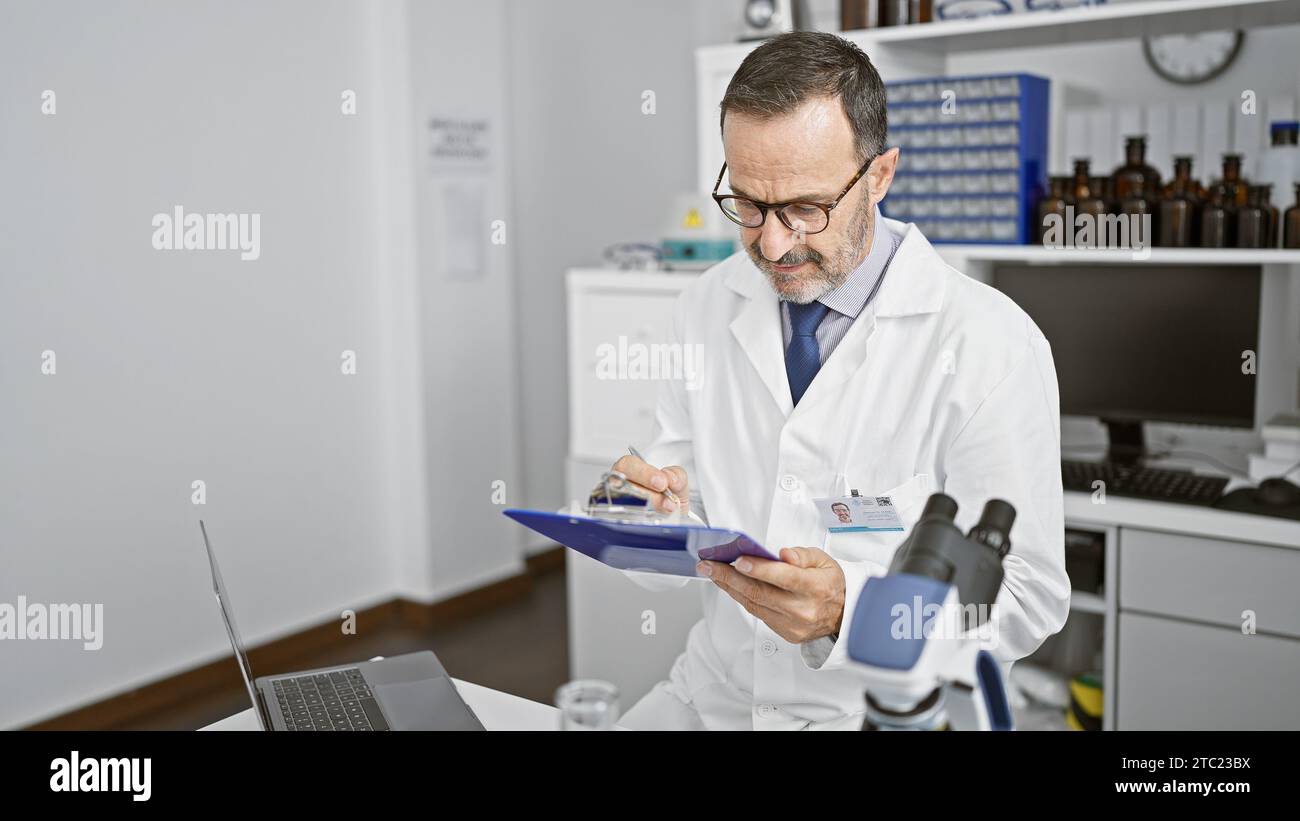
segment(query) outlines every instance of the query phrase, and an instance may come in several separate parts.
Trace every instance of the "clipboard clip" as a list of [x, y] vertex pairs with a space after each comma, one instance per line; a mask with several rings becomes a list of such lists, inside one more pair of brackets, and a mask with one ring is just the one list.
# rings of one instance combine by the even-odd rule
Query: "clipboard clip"
[[621, 471], [607, 471], [590, 493], [586, 505], [586, 513], [590, 518], [611, 521], [642, 523], [678, 523], [683, 518], [680, 510], [665, 514], [649, 504], [651, 494], [646, 489], [632, 482]]

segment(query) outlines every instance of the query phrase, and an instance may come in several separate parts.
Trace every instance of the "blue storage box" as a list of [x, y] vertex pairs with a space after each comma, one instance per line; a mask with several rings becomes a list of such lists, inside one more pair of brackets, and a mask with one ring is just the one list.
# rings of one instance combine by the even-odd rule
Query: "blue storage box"
[[886, 145], [900, 147], [900, 160], [895, 180], [881, 207], [885, 216], [916, 224], [932, 243], [1028, 244], [1036, 241], [1036, 208], [1047, 188], [1049, 79], [1027, 74], [1002, 74], [921, 79], [887, 83], [889, 131]]

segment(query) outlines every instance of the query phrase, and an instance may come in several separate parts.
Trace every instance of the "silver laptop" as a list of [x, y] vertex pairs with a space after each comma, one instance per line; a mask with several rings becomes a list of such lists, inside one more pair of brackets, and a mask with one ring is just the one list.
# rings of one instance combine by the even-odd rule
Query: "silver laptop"
[[242, 639], [236, 626], [233, 611], [204, 522], [199, 522], [211, 570], [213, 587], [242, 676], [262, 728], [269, 731], [345, 730], [350, 731], [415, 730], [481, 730], [485, 729], [462, 698], [433, 651], [423, 651], [379, 660], [254, 679]]

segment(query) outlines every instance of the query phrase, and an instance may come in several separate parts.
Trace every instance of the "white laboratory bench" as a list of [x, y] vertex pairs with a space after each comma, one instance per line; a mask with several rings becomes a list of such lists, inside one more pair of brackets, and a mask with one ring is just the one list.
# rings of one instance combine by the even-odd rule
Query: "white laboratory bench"
[[[468, 682], [452, 679], [462, 698], [488, 730], [536, 731], [559, 730], [560, 715], [557, 708]], [[261, 729], [252, 707], [201, 729], [205, 730], [226, 731], [257, 731]]]
[[[1105, 708], [1103, 726], [1109, 729], [1300, 728], [1300, 702], [1295, 685], [1300, 672], [1300, 522], [1192, 506], [1110, 497], [1095, 505], [1090, 494], [1065, 493], [1066, 528], [1104, 536], [1103, 589], [1077, 593], [1071, 607], [1071, 622], [1099, 621]], [[662, 342], [674, 299], [694, 274], [574, 270], [568, 276], [571, 435], [568, 465], [568, 499], [583, 499], [603, 471], [632, 444], [650, 441], [657, 381], [598, 378], [593, 365], [598, 344], [617, 343], [620, 336], [645, 344]], [[568, 586], [571, 672], [574, 678], [598, 677], [617, 683], [628, 706], [666, 674], [702, 610], [696, 584], [654, 593], [630, 582], [620, 573], [568, 551]], [[628, 652], [629, 628], [644, 623], [647, 611], [654, 614], [655, 632], [643, 635], [634, 653]], [[1246, 610], [1255, 614], [1255, 634], [1242, 633]]]

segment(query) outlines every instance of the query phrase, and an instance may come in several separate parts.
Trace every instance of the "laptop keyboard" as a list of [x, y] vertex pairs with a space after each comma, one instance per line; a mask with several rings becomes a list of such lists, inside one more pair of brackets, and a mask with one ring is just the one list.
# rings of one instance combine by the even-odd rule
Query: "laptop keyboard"
[[357, 667], [343, 670], [273, 680], [273, 687], [286, 728], [295, 731], [365, 731], [389, 729], [365, 679]]

